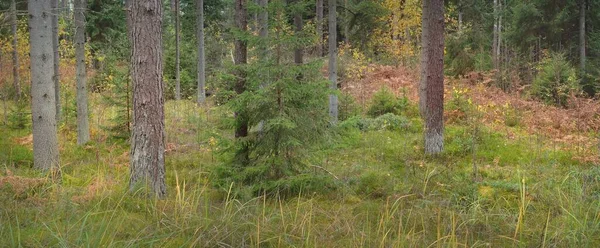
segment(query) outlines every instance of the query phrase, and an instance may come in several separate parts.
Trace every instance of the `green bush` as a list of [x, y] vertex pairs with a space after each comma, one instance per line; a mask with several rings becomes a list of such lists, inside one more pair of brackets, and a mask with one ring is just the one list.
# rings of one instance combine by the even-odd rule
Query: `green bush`
[[30, 125], [31, 120], [30, 116], [30, 112], [28, 111], [28, 107], [29, 103], [26, 101], [21, 100], [17, 102], [15, 106], [11, 109], [9, 113], [7, 114], [8, 126], [13, 129], [23, 129]]
[[339, 127], [343, 129], [355, 128], [364, 131], [391, 130], [389, 131], [406, 130], [410, 130], [413, 126], [410, 120], [403, 116], [399, 116], [392, 113], [388, 113], [383, 115], [376, 118], [366, 118], [358, 116], [355, 116], [344, 121], [340, 123]]
[[397, 114], [398, 115], [407, 109], [409, 102], [406, 97], [402, 97], [398, 99], [387, 87], [382, 87], [379, 91], [374, 94], [371, 100], [371, 104], [367, 110], [367, 114], [372, 117], [375, 117], [389, 113]]
[[339, 103], [338, 107], [339, 111], [338, 117], [340, 121], [342, 121], [346, 120], [351, 117], [359, 115], [361, 111], [360, 107], [356, 102], [353, 96], [347, 93], [342, 93], [339, 98]]
[[579, 91], [576, 72], [575, 68], [569, 64], [564, 55], [560, 53], [554, 53], [541, 61], [538, 68], [539, 71], [533, 83], [531, 90], [531, 94], [537, 98], [542, 100], [549, 104], [562, 107], [566, 107], [569, 94]]

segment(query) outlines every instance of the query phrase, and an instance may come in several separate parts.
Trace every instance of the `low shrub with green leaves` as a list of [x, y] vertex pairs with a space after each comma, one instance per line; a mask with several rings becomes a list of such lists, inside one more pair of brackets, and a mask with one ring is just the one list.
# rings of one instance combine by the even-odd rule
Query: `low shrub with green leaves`
[[388, 87], [383, 87], [373, 95], [370, 106], [368, 107], [367, 114], [372, 117], [375, 117], [389, 113], [397, 114], [398, 115], [405, 111], [408, 108], [409, 104], [407, 97], [403, 97], [397, 98], [394, 94]]
[[553, 53], [541, 61], [538, 69], [539, 71], [533, 83], [531, 90], [531, 94], [549, 104], [562, 107], [567, 107], [567, 99], [570, 94], [579, 92], [579, 88], [576, 70], [566, 59], [564, 55], [560, 53]]

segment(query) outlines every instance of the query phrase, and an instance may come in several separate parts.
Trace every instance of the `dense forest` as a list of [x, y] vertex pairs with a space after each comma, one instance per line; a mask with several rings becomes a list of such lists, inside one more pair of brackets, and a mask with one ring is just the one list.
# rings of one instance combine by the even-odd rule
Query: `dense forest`
[[0, 8], [0, 247], [501, 247], [600, 247], [600, 10], [600, 1], [594, 0], [126, 0], [2, 0]]

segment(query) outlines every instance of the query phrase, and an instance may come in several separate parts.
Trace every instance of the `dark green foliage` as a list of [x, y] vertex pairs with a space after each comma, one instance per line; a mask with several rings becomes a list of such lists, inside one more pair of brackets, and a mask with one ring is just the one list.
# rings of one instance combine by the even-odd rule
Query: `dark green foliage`
[[7, 117], [9, 127], [15, 129], [24, 129], [30, 125], [31, 125], [31, 113], [29, 109], [29, 102], [22, 100], [16, 103], [10, 110]]
[[110, 133], [113, 138], [122, 139], [128, 139], [130, 135], [131, 107], [131, 90], [129, 73], [126, 68], [119, 67], [111, 65], [106, 67], [104, 71], [97, 74], [92, 80], [93, 83], [99, 87], [105, 89], [102, 95], [102, 101], [108, 106], [112, 106], [112, 108], [106, 110], [109, 114], [109, 124], [101, 127]]
[[367, 111], [367, 114], [372, 117], [376, 117], [388, 113], [400, 114], [407, 109], [409, 103], [406, 97], [397, 98], [387, 87], [382, 87], [379, 91], [374, 94], [371, 100], [371, 103]]
[[414, 126], [410, 120], [403, 116], [399, 116], [392, 113], [388, 113], [381, 116], [375, 117], [377, 118], [372, 118], [357, 116], [352, 117], [341, 123], [338, 125], [343, 129], [354, 128], [358, 129], [362, 131], [375, 131], [379, 130], [400, 131], [414, 131]]
[[339, 101], [338, 110], [339, 111], [338, 118], [341, 121], [343, 121], [354, 116], [360, 115], [361, 111], [360, 107], [356, 102], [356, 101], [353, 96], [348, 93], [344, 92], [340, 94], [338, 101]]
[[540, 62], [539, 67], [539, 71], [532, 85], [531, 94], [549, 104], [563, 107], [567, 107], [567, 98], [572, 94], [578, 94], [579, 89], [576, 71], [565, 58], [563, 54], [558, 53], [554, 53]]

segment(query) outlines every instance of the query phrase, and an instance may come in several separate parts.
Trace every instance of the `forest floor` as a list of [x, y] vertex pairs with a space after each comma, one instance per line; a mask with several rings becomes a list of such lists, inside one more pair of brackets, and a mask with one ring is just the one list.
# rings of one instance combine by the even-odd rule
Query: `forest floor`
[[[232, 198], [230, 192], [212, 187], [211, 169], [223, 163], [221, 150], [233, 141], [231, 126], [232, 113], [224, 106], [210, 105], [201, 109], [189, 101], [167, 101], [166, 108], [167, 153], [166, 157], [168, 196], [165, 200], [148, 199], [127, 193], [129, 168], [128, 141], [110, 138], [103, 126], [107, 126], [118, 110], [104, 104], [99, 94], [90, 95], [92, 142], [82, 147], [76, 145], [74, 116], [67, 111], [59, 131], [62, 172], [62, 184], [53, 184], [32, 168], [31, 128], [17, 129], [0, 124], [0, 246], [19, 247], [145, 247], [149, 246], [170, 247], [192, 246], [203, 247], [398, 247], [598, 247], [600, 232], [600, 172], [596, 136], [600, 122], [597, 116], [600, 105], [597, 101], [573, 99], [574, 108], [562, 109], [547, 106], [517, 93], [508, 94], [488, 85], [489, 77], [484, 74], [474, 74], [464, 79], [448, 79], [447, 90], [445, 153], [438, 157], [427, 157], [422, 152], [422, 123], [418, 115], [406, 113], [411, 127], [395, 131], [383, 130], [363, 131], [347, 127], [326, 146], [312, 150], [308, 163], [326, 170], [341, 186], [333, 192], [314, 192], [291, 198]], [[414, 69], [375, 66], [374, 70], [361, 80], [343, 83], [343, 90], [353, 95], [358, 103], [366, 108], [372, 94], [385, 85], [399, 96], [406, 96], [416, 106], [418, 80]]]

